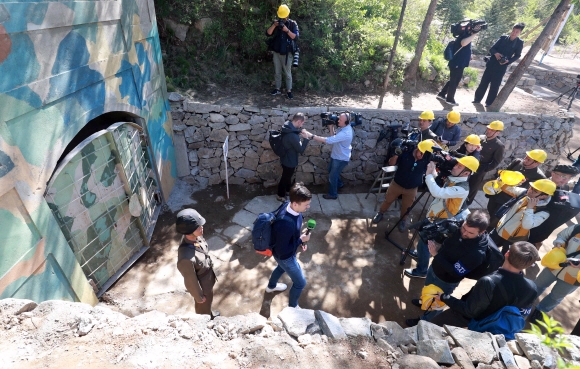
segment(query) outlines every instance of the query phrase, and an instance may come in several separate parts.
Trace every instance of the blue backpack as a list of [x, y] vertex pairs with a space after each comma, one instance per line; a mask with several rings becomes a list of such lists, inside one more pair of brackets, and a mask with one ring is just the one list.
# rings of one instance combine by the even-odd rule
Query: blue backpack
[[[515, 338], [515, 334], [521, 331], [525, 325], [525, 320], [520, 311], [520, 309], [514, 306], [506, 306], [490, 315], [480, 320], [471, 319], [468, 325], [468, 329], [477, 332], [489, 332], [493, 334], [503, 334], [507, 340], [512, 340]], [[495, 286], [499, 288], [503, 298], [507, 301], [509, 301], [507, 293], [501, 283], [495, 283]], [[486, 277], [492, 279], [491, 277]]]
[[273, 212], [265, 213], [260, 213], [254, 223], [252, 231], [252, 240], [255, 251], [259, 254], [270, 257], [272, 254], [271, 232], [273, 223], [284, 218], [288, 202], [285, 202]]

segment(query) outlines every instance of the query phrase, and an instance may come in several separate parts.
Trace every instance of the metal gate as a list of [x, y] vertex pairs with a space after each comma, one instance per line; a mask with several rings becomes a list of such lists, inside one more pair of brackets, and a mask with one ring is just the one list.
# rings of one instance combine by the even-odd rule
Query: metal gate
[[45, 198], [59, 224], [60, 228], [89, 281], [98, 290], [97, 296], [101, 296], [149, 247], [149, 242], [160, 208], [161, 199], [158, 187], [158, 178], [151, 162], [146, 138], [141, 127], [133, 123], [116, 123], [108, 128], [92, 135], [86, 139], [67, 155], [55, 171], [48, 185]]

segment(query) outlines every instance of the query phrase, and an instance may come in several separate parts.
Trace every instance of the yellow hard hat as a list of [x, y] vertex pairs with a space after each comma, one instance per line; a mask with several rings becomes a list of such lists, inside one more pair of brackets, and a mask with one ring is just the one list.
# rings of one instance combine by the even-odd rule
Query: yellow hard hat
[[471, 170], [472, 173], [475, 173], [479, 167], [479, 162], [475, 157], [471, 156], [466, 156], [461, 158], [457, 159], [457, 161], [466, 167]]
[[436, 144], [435, 141], [431, 139], [420, 141], [417, 147], [423, 153], [427, 152], [425, 151], [433, 152], [432, 147], [437, 145]]
[[552, 196], [554, 193], [556, 189], [556, 184], [552, 181], [548, 179], [541, 179], [534, 182], [530, 183], [530, 186], [539, 191], [549, 195]]
[[493, 130], [502, 131], [504, 130], [504, 123], [501, 121], [493, 121], [486, 127]]
[[521, 181], [525, 179], [525, 177], [521, 172], [515, 171], [504, 170], [500, 170], [499, 173], [500, 178], [503, 183], [509, 186], [514, 186], [518, 185]]
[[464, 141], [471, 144], [476, 145], [480, 145], [481, 143], [481, 141], [478, 135], [474, 134], [471, 134], [467, 136]]
[[559, 264], [565, 262], [567, 258], [564, 248], [557, 247], [559, 248], [554, 248], [545, 255], [541, 260], [541, 265], [551, 269], [560, 269]]
[[460, 113], [456, 111], [450, 111], [447, 115], [447, 120], [452, 123], [455, 124], [459, 123], [461, 118], [460, 117]]
[[443, 302], [435, 300], [434, 297], [439, 294], [443, 294], [443, 290], [434, 284], [429, 284], [431, 285], [424, 286], [422, 290], [421, 297], [422, 304], [421, 309], [430, 311], [435, 310], [441, 310], [445, 305]]
[[534, 149], [536, 150], [527, 151], [526, 154], [528, 156], [534, 160], [541, 163], [544, 163], [547, 158], [547, 154], [544, 150], [538, 149]]
[[277, 11], [277, 14], [279, 18], [286, 18], [289, 16], [290, 12], [290, 10], [288, 6], [284, 4], [279, 7]]
[[424, 111], [420, 114], [419, 119], [429, 120], [433, 120], [434, 119], [434, 115], [433, 111], [427, 110], [429, 111]]

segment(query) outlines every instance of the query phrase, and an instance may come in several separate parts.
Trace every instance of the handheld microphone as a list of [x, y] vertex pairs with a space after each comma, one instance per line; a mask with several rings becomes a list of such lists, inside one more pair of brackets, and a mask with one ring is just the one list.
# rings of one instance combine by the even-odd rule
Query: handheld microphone
[[307, 223], [307, 229], [306, 233], [307, 235], [310, 234], [311, 230], [313, 230], [316, 226], [316, 221], [313, 219], [309, 219]]

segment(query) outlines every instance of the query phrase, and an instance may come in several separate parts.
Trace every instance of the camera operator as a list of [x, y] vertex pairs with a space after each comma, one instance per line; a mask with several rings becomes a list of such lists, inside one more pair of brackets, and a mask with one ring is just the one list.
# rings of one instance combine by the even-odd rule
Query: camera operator
[[472, 28], [469, 22], [464, 28], [462, 32], [456, 37], [453, 49], [453, 58], [447, 63], [450, 71], [450, 75], [449, 79], [442, 89], [437, 95], [437, 99], [443, 100], [448, 104], [455, 106], [459, 105], [455, 100], [455, 93], [460, 81], [462, 80], [464, 69], [469, 66], [472, 50], [471, 43], [481, 28], [480, 24], [476, 25]]
[[[467, 218], [460, 228], [444, 240], [439, 249], [433, 240], [428, 241], [428, 251], [434, 258], [432, 263], [427, 272], [425, 286], [433, 284], [442, 289], [444, 294], [451, 294], [468, 273], [474, 270], [485, 261], [489, 238], [485, 231], [488, 225], [489, 219], [487, 212], [480, 210], [474, 210]], [[430, 321], [441, 312], [439, 309], [426, 312], [421, 318], [405, 320], [408, 327], [416, 326], [420, 319]], [[411, 299], [412, 304], [421, 308], [421, 299]]]
[[484, 136], [480, 137], [484, 140], [481, 144], [480, 157], [480, 166], [478, 171], [470, 176], [469, 183], [469, 194], [466, 203], [469, 206], [473, 201], [478, 191], [482, 189], [482, 186], [486, 173], [495, 169], [503, 160], [505, 147], [502, 141], [498, 137], [505, 127], [502, 121], [493, 121], [488, 125]]
[[447, 146], [448, 147], [453, 147], [459, 142], [461, 134], [461, 128], [457, 125], [461, 120], [460, 113], [456, 111], [450, 111], [447, 115], [445, 120], [442, 118], [437, 119], [431, 126], [430, 129], [438, 138], [438, 142]]
[[341, 129], [335, 134], [334, 124], [328, 125], [331, 135], [330, 137], [323, 137], [315, 135], [303, 129], [301, 135], [302, 137], [322, 143], [332, 145], [331, 158], [328, 166], [329, 176], [329, 189], [328, 194], [324, 194], [322, 198], [333, 200], [338, 199], [338, 189], [344, 186], [340, 176], [341, 172], [350, 160], [352, 148], [351, 144], [354, 134], [353, 129], [350, 125], [350, 118], [349, 113], [341, 113], [338, 119], [337, 126]]
[[485, 106], [489, 107], [493, 102], [497, 96], [502, 79], [509, 65], [520, 58], [524, 43], [519, 37], [525, 26], [525, 23], [518, 23], [514, 25], [510, 34], [501, 36], [490, 49], [490, 56], [478, 87], [476, 90], [473, 103], [480, 104], [489, 85], [489, 91], [487, 95]]
[[448, 153], [454, 157], [472, 156], [479, 160], [480, 160], [481, 142], [479, 136], [474, 134], [470, 134], [465, 138], [464, 142], [457, 150], [453, 150]]
[[404, 231], [407, 225], [406, 221], [403, 217], [413, 202], [417, 193], [418, 188], [422, 183], [432, 152], [432, 148], [435, 143], [433, 140], [425, 140], [417, 144], [416, 148], [408, 148], [399, 156], [394, 156], [389, 160], [389, 165], [397, 165], [398, 167], [394, 177], [390, 184], [385, 195], [385, 199], [381, 205], [380, 209], [372, 219], [372, 223], [377, 224], [382, 220], [384, 214], [398, 197], [402, 195], [402, 200], [400, 212], [401, 221], [399, 223], [399, 231]]
[[[428, 163], [425, 181], [432, 197], [434, 197], [426, 216], [434, 222], [444, 219], [448, 219], [457, 215], [460, 211], [469, 191], [468, 178], [470, 174], [478, 170], [479, 162], [473, 157], [468, 156], [458, 159], [456, 164], [451, 170], [450, 176], [446, 180], [442, 187], [438, 186], [435, 180], [436, 172], [434, 162]], [[410, 256], [417, 259], [416, 269], [405, 269], [404, 274], [412, 278], [426, 278], [430, 255], [428, 247], [423, 240], [419, 239], [417, 246], [417, 251], [408, 252]]]
[[[540, 164], [544, 163], [547, 158], [547, 153], [542, 150], [532, 150], [526, 152], [525, 158], [521, 159], [515, 159], [507, 166], [506, 170], [514, 171], [518, 171], [524, 175], [525, 181], [518, 185], [518, 186], [526, 189], [529, 188], [530, 182], [541, 179], [545, 179], [546, 177], [539, 167]], [[488, 230], [490, 233], [497, 225], [499, 219], [496, 215], [496, 213], [500, 207], [513, 197], [507, 193], [499, 193], [493, 196], [487, 195], [489, 199], [487, 206], [487, 209], [490, 215], [490, 224]]]
[[502, 246], [502, 253], [505, 254], [509, 248], [510, 244], [517, 241], [528, 241], [530, 229], [540, 226], [549, 216], [546, 205], [550, 202], [552, 196], [555, 192], [556, 188], [556, 184], [550, 180], [546, 179], [541, 179], [531, 183], [528, 189], [503, 184], [501, 180], [489, 181], [484, 186], [484, 193], [492, 195], [504, 192], [513, 197], [513, 205], [506, 204], [509, 208], [499, 221], [497, 225], [490, 234], [490, 236], [498, 247]]
[[575, 195], [570, 193], [570, 187], [568, 183], [571, 179], [579, 173], [578, 169], [571, 165], [563, 165], [559, 164], [554, 167], [551, 174], [550, 180], [556, 184], [557, 188], [555, 192], [547, 206], [548, 211], [550, 215], [544, 222], [541, 227], [537, 227], [530, 229], [529, 242], [533, 244], [539, 249], [544, 241], [552, 234], [552, 232], [574, 217], [580, 212], [580, 208], [575, 207], [570, 204], [570, 198]]
[[293, 52], [293, 46], [299, 36], [299, 31], [297, 23], [289, 18], [290, 11], [287, 5], [281, 5], [277, 11], [279, 19], [274, 21], [270, 27], [266, 31], [267, 35], [273, 37], [269, 42], [269, 48], [272, 52], [275, 69], [275, 88], [271, 94], [276, 95], [281, 94], [281, 74], [283, 69], [286, 80], [287, 98], [293, 99], [292, 88], [292, 79], [291, 68], [293, 60], [292, 54]]

